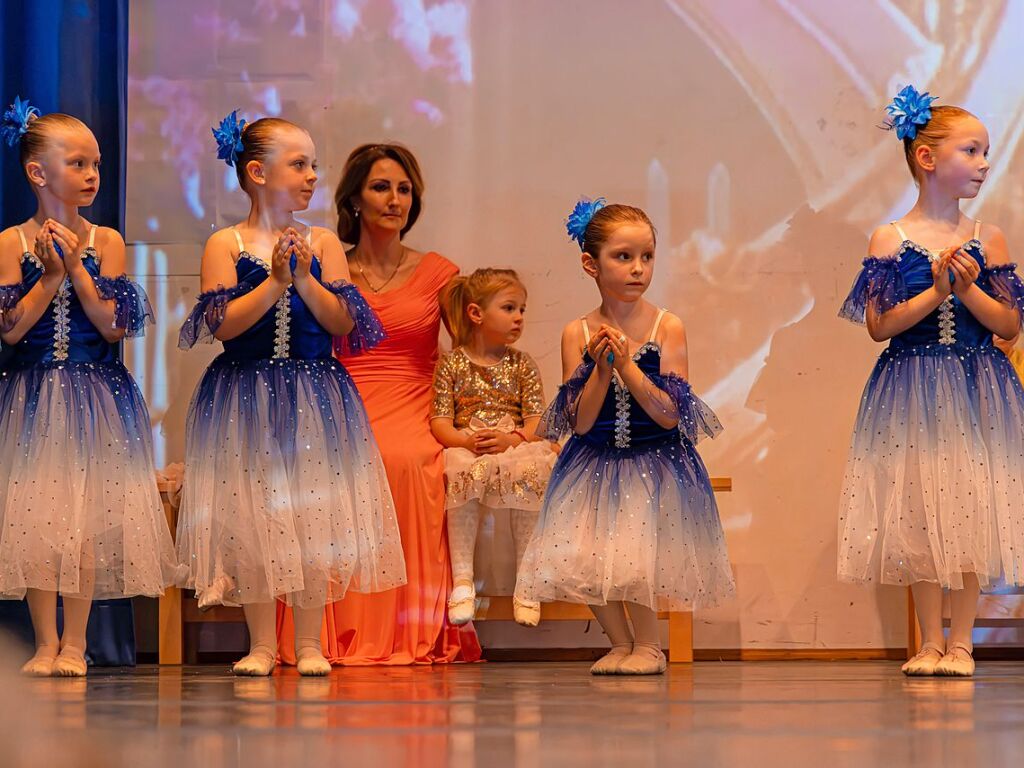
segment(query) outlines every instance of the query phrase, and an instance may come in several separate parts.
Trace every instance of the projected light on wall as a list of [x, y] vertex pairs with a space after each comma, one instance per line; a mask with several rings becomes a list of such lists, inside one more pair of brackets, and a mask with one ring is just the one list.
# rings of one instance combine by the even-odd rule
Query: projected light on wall
[[[692, 370], [706, 398], [728, 426], [723, 436], [701, 451], [724, 462], [733, 476], [767, 478], [790, 490], [785, 500], [759, 502], [832, 515], [848, 430], [873, 354], [869, 341], [838, 355], [836, 309], [864, 253], [868, 231], [908, 209], [916, 192], [892, 135], [874, 128], [896, 86], [911, 82], [971, 109], [985, 121], [993, 138], [993, 169], [980, 197], [964, 206], [967, 214], [997, 220], [1004, 230], [1024, 229], [1024, 170], [1020, 166], [1024, 80], [1018, 77], [1024, 3], [967, 0], [958, 3], [876, 0], [847, 5], [806, 0], [748, 3], [697, 0], [483, 3], [466, 0], [183, 0], [133, 6], [129, 94], [128, 236], [162, 328], [128, 350], [153, 410], [159, 461], [180, 460], [184, 409], [208, 353], [178, 354], [174, 328], [195, 296], [201, 245], [214, 229], [239, 220], [248, 209], [232, 169], [216, 162], [209, 127], [235, 107], [248, 118], [280, 114], [308, 128], [317, 144], [321, 179], [306, 220], [332, 227], [333, 189], [348, 151], [361, 142], [395, 138], [415, 148], [427, 170], [428, 207], [414, 234], [466, 267], [511, 263], [530, 289], [530, 319], [524, 345], [539, 360], [549, 395], [559, 378], [558, 331], [592, 300], [560, 223], [575, 195], [599, 193], [645, 206], [659, 230], [658, 271], [650, 299], [679, 313], [689, 325]], [[737, 490], [736, 513], [725, 520], [730, 536], [754, 535], [751, 490]], [[808, 473], [825, 455], [826, 471]]]

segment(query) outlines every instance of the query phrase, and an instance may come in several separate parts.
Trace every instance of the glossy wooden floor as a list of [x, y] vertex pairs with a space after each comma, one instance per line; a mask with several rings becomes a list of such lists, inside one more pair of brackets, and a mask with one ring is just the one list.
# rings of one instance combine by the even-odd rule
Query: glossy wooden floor
[[707, 662], [673, 667], [663, 678], [593, 678], [581, 663], [495, 663], [443, 668], [369, 668], [337, 670], [326, 679], [301, 679], [289, 668], [268, 679], [238, 679], [221, 667], [142, 667], [127, 671], [92, 671], [86, 680], [2, 678], [0, 692], [0, 765], [7, 766], [79, 765], [126, 766], [373, 766], [654, 766], [688, 764], [703, 766], [1020, 766], [1024, 756], [1024, 663], [985, 662], [974, 680], [906, 679], [893, 662]]

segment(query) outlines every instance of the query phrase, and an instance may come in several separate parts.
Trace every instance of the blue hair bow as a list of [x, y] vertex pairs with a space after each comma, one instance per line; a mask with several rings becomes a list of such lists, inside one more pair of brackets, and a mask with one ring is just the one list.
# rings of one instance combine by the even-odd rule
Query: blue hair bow
[[241, 138], [246, 123], [244, 119], [240, 120], [236, 117], [238, 110], [234, 110], [221, 121], [219, 127], [211, 129], [217, 142], [218, 148], [217, 158], [226, 162], [228, 166], [233, 167], [244, 148]]
[[583, 196], [576, 204], [566, 220], [566, 228], [570, 238], [576, 241], [582, 249], [584, 244], [585, 231], [596, 212], [605, 206], [606, 202], [603, 197], [592, 200]]
[[930, 96], [928, 92], [920, 93], [911, 85], [907, 85], [895, 96], [893, 100], [886, 108], [889, 118], [886, 124], [890, 130], [895, 130], [898, 138], [902, 140], [906, 138], [913, 140], [917, 135], [918, 127], [926, 124], [931, 119], [932, 113], [929, 105], [938, 98]]
[[4, 113], [0, 122], [0, 135], [10, 148], [15, 146], [26, 132], [31, 119], [39, 117], [38, 109], [30, 105], [28, 100], [23, 100], [16, 96], [14, 101]]

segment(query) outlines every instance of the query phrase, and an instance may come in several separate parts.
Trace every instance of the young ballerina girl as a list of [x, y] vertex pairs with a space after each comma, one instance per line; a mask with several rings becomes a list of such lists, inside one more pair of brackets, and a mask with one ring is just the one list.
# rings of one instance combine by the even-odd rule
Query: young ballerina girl
[[250, 635], [250, 652], [232, 668], [237, 675], [269, 675], [277, 656], [275, 601], [281, 599], [294, 608], [296, 664], [301, 675], [326, 675], [331, 668], [321, 651], [321, 629], [325, 603], [340, 599], [348, 589], [365, 592], [390, 589], [405, 582], [405, 568], [390, 491], [362, 403], [348, 373], [332, 356], [332, 335], [353, 352], [370, 348], [384, 337], [379, 321], [351, 283], [341, 244], [331, 231], [298, 223], [293, 213], [307, 209], [317, 177], [314, 145], [307, 131], [284, 119], [264, 118], [247, 125], [232, 112], [215, 131], [220, 157], [233, 166], [252, 206], [245, 221], [215, 233], [206, 244], [201, 267], [202, 295], [181, 331], [180, 347], [216, 337], [225, 351], [210, 364], [193, 397], [186, 423], [186, 466], [178, 531], [178, 554], [189, 567], [188, 586], [195, 589], [201, 605], [242, 605]]
[[[92, 204], [100, 184], [100, 153], [94, 134], [79, 119], [60, 113], [42, 114], [20, 98], [4, 113], [0, 131], [8, 146], [18, 146], [20, 162], [38, 203], [34, 217], [0, 233], [0, 333], [13, 354], [0, 376], [0, 598], [28, 599], [37, 652], [21, 669], [30, 676], [85, 676], [86, 629], [92, 600], [139, 595], [158, 596], [176, 579], [177, 565], [155, 478], [149, 416], [141, 392], [119, 359], [117, 345], [124, 336], [140, 336], [153, 315], [144, 291], [125, 276], [125, 243], [115, 230], [91, 224], [78, 211]], [[57, 595], [63, 596], [64, 632], [57, 634]]]
[[[1005, 237], [997, 227], [969, 219], [960, 210], [960, 200], [974, 198], [987, 177], [989, 138], [984, 125], [972, 114], [956, 106], [930, 106], [934, 98], [906, 86], [887, 108], [919, 192], [917, 204], [901, 219], [878, 228], [872, 235], [863, 268], [839, 315], [866, 325], [873, 341], [890, 340], [866, 384], [857, 418], [843, 486], [839, 527], [838, 574], [843, 580], [911, 585], [923, 641], [920, 652], [902, 667], [904, 674], [970, 676], [974, 670], [972, 635], [980, 588], [1001, 577], [1014, 584], [1024, 583], [1024, 500], [1017, 481], [1024, 471], [1024, 392], [1005, 355], [993, 347], [992, 334], [1011, 340], [1019, 331], [1024, 300], [1024, 286], [1009, 262]], [[942, 634], [942, 589], [950, 592], [951, 626], [948, 641]]]
[[[552, 444], [534, 434], [545, 404], [540, 373], [530, 356], [510, 346], [521, 337], [527, 292], [515, 272], [507, 269], [478, 269], [470, 275], [452, 278], [441, 297], [442, 315], [455, 349], [442, 356], [435, 371], [431, 431], [445, 449], [447, 526], [454, 587], [448, 605], [449, 621], [459, 626], [472, 620], [475, 608], [474, 551], [482, 508], [509, 509], [516, 558], [517, 570], [534, 527], [547, 481], [556, 457]], [[540, 602], [513, 600], [514, 621], [527, 626], [536, 626], [540, 618]]]
[[583, 270], [596, 281], [602, 304], [563, 330], [561, 346], [565, 382], [541, 421], [540, 433], [550, 438], [572, 432], [554, 467], [533, 538], [523, 558], [515, 594], [522, 602], [559, 600], [589, 604], [613, 646], [591, 669], [592, 674], [660, 674], [667, 666], [659, 641], [657, 609], [679, 610], [712, 605], [735, 592], [724, 537], [709, 478], [694, 445], [702, 437], [716, 435], [722, 428], [712, 411], [693, 394], [689, 385], [686, 334], [681, 320], [642, 299], [654, 275], [656, 234], [646, 214], [638, 208], [583, 200], [568, 219], [568, 234], [581, 245]]

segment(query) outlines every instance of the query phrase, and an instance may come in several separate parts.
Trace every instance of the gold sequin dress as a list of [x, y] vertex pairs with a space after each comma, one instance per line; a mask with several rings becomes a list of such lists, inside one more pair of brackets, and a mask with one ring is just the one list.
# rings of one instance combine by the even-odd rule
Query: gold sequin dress
[[[451, 418], [455, 428], [471, 433], [486, 427], [508, 432], [522, 428], [526, 418], [542, 415], [545, 404], [541, 378], [535, 363], [527, 354], [510, 347], [503, 359], [494, 365], [484, 366], [472, 362], [460, 347], [442, 356], [435, 371], [432, 418]], [[478, 456], [465, 448], [447, 448], [444, 453], [447, 488], [446, 505], [449, 510], [474, 500], [487, 507], [538, 511], [556, 455], [547, 441], [522, 443], [499, 454]]]

